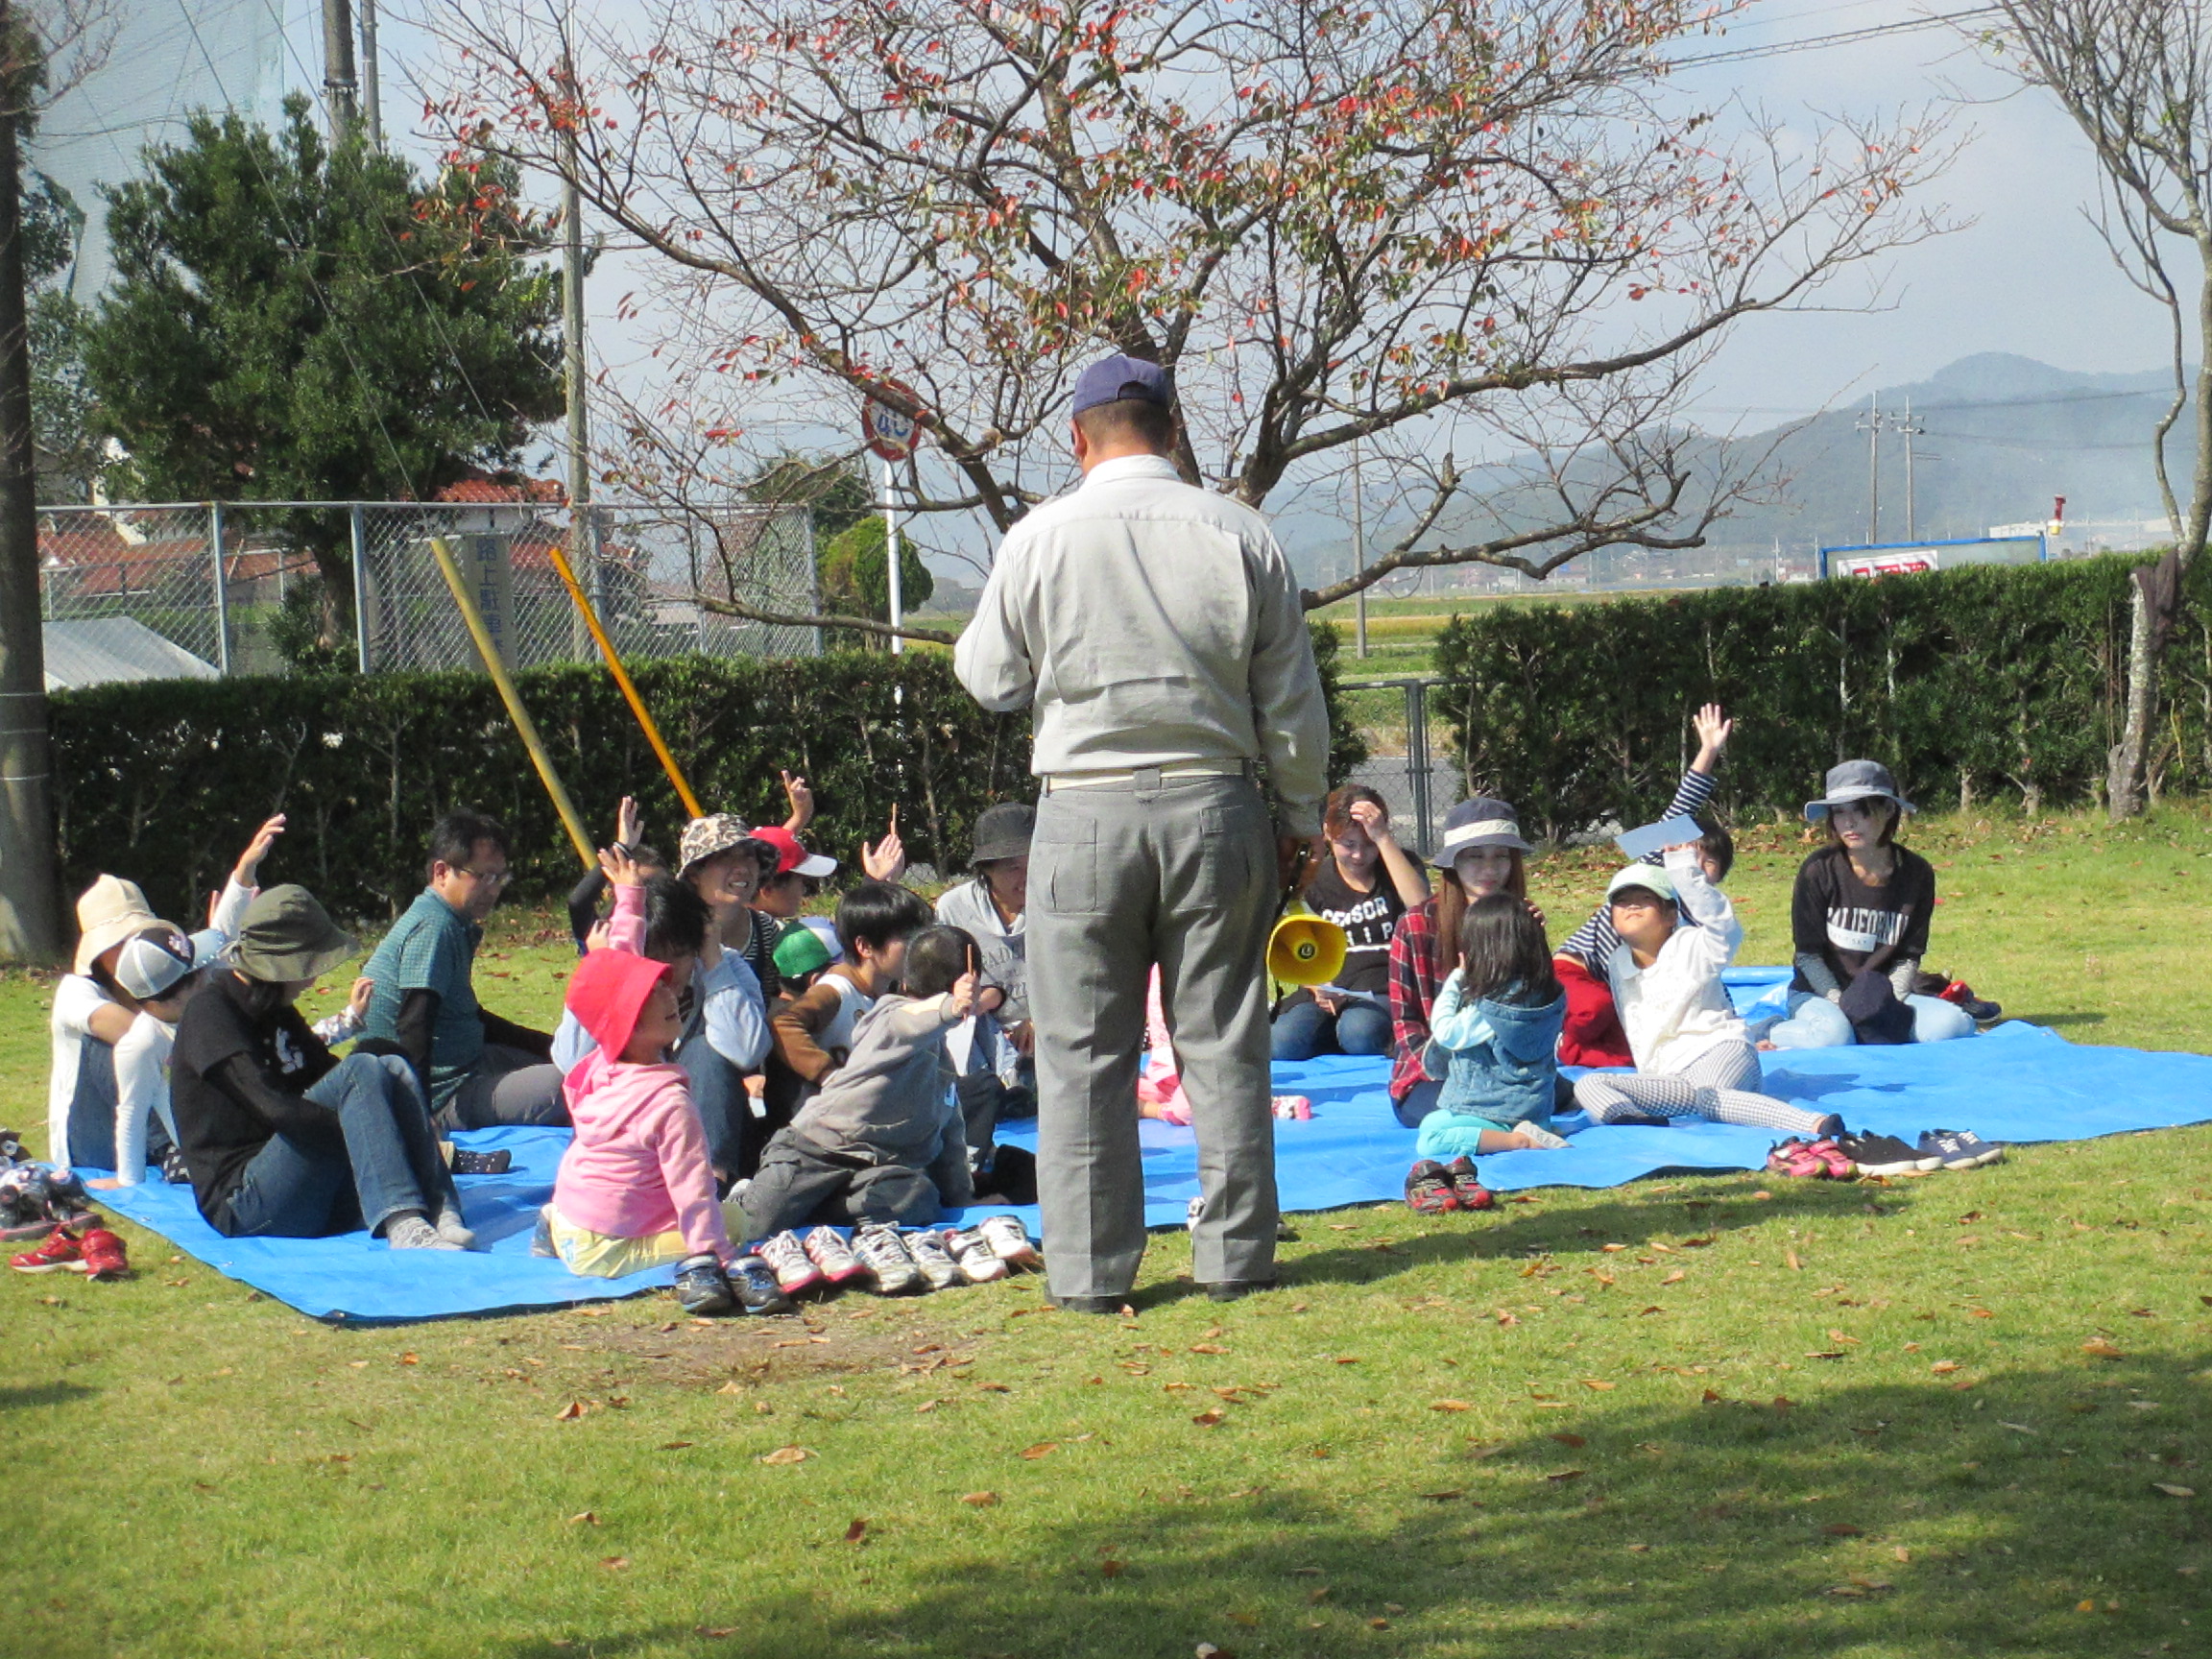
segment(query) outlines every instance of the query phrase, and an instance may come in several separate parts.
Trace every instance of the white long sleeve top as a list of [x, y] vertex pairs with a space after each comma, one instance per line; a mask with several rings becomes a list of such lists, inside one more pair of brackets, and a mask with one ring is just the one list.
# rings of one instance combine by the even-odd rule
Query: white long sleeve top
[[1663, 863], [1673, 880], [1686, 921], [1664, 945], [1649, 968], [1639, 968], [1627, 944], [1617, 945], [1605, 964], [1619, 1014], [1639, 1071], [1664, 1074], [1678, 1072], [1719, 1042], [1743, 1039], [1746, 1031], [1720, 978], [1741, 946], [1744, 932], [1728, 899], [1706, 879], [1694, 848], [1669, 850]]

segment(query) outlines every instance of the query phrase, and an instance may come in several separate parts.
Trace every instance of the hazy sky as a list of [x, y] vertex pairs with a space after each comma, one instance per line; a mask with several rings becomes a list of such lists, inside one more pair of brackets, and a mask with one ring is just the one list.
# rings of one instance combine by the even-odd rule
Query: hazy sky
[[[2080, 210], [2096, 199], [2095, 172], [2080, 134], [2045, 95], [2019, 91], [1950, 26], [1682, 71], [1686, 87], [1730, 88], [1788, 120], [1814, 119], [1818, 111], [1861, 111], [1964, 98], [1953, 118], [1972, 139], [1935, 190], [1970, 227], [1895, 255], [1887, 273], [1887, 309], [1870, 314], [1824, 314], [1754, 320], [1738, 332], [1717, 365], [1701, 406], [1717, 425], [1746, 410], [1748, 425], [1889, 385], [1913, 382], [1963, 355], [2006, 350], [2082, 372], [2157, 368], [2169, 351], [2166, 316], [2123, 280]], [[1762, 0], [1712, 50], [1799, 40], [1963, 10], [1975, 0]]]
[[[2157, 366], [2167, 352], [2163, 316], [2121, 279], [2079, 211], [2096, 193], [2084, 144], [2045, 97], [2018, 91], [1951, 27], [1937, 27], [1766, 57], [1689, 66], [1678, 72], [1684, 90], [1719, 99], [1732, 94], [1789, 124], [1811, 129], [1825, 115], [1946, 105], [1969, 143], [1929, 196], [1973, 223], [1956, 233], [1895, 254], [1881, 270], [1887, 308], [1759, 319], [1740, 326], [1715, 366], [1696, 408], [1707, 425], [1755, 430], [1827, 403], [1857, 401], [1871, 390], [1918, 379], [1973, 351], [2011, 351], [2075, 370], [2140, 370]], [[108, 92], [135, 90], [154, 65], [226, 44], [263, 60], [293, 86], [320, 79], [320, 0], [132, 0], [142, 40], [103, 77]], [[1720, 36], [1683, 41], [1683, 58], [1795, 42], [1962, 10], [1975, 0], [1759, 0]], [[435, 45], [413, 22], [445, 0], [383, 0], [385, 123], [397, 141], [427, 158], [412, 71], [434, 63]], [[621, 379], [631, 379], [650, 339], [652, 319], [624, 326], [611, 315], [616, 298], [635, 283], [612, 259], [590, 290], [594, 356]], [[586, 0], [588, 14], [604, 18], [642, 8], [641, 0]], [[281, 19], [281, 36], [248, 48], [244, 24]], [[564, 0], [467, 0], [548, 12]], [[1863, 300], [1865, 283], [1847, 281], [1829, 297], [1843, 307]], [[234, 97], [253, 77], [241, 70], [224, 75]], [[205, 28], [191, 30], [184, 13], [196, 12]]]

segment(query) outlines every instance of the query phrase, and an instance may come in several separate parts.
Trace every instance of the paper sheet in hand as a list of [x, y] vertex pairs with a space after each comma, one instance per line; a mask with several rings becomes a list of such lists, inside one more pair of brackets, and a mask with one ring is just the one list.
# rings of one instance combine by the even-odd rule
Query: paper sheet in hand
[[1704, 832], [1695, 819], [1688, 816], [1678, 816], [1657, 823], [1631, 830], [1615, 838], [1618, 849], [1629, 861], [1640, 860], [1668, 847], [1698, 841]]

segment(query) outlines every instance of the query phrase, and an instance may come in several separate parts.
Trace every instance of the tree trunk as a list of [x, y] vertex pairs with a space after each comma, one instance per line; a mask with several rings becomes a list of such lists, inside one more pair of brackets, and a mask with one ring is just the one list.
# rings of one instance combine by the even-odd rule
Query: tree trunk
[[2145, 777], [2151, 728], [2156, 698], [2156, 665], [2151, 600], [2140, 579], [2129, 582], [2131, 622], [2124, 722], [2120, 740], [2109, 752], [2106, 793], [2108, 820], [2114, 822], [2141, 815], [2145, 805]]
[[[38, 568], [36, 476], [24, 269], [21, 249], [17, 114], [12, 107], [19, 66], [0, 60], [0, 957], [46, 963], [61, 953], [60, 875], [56, 854]], [[0, 47], [16, 39], [19, 27], [13, 5], [0, 0]]]

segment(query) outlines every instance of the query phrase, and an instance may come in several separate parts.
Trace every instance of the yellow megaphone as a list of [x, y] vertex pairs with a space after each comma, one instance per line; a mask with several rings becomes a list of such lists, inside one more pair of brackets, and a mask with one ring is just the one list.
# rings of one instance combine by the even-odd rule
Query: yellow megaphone
[[1266, 950], [1266, 964], [1269, 974], [1280, 983], [1307, 987], [1331, 983], [1342, 969], [1348, 950], [1348, 936], [1342, 926], [1312, 914], [1294, 914], [1284, 917], [1273, 928]]

